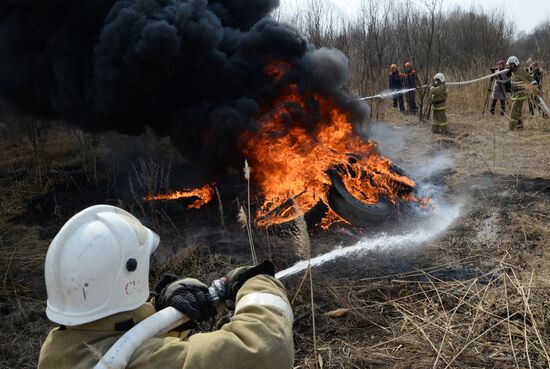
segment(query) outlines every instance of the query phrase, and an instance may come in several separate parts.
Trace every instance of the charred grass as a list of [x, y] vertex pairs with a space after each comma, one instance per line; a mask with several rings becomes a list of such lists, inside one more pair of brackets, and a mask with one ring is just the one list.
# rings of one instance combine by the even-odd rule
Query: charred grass
[[[396, 149], [394, 158], [405, 170], [422, 164], [424, 158], [445, 155], [452, 157], [452, 167], [431, 175], [445, 187], [449, 200], [461, 199], [467, 204], [464, 214], [443, 236], [414, 252], [389, 255], [369, 255], [351, 260], [339, 260], [313, 270], [314, 310], [311, 309], [310, 288], [303, 272], [284, 281], [295, 312], [296, 368], [538, 368], [550, 366], [549, 348], [550, 328], [550, 276], [550, 218], [549, 121], [536, 117], [528, 119], [525, 131], [508, 133], [505, 119], [449, 109], [451, 135], [433, 138], [427, 125], [412, 117], [401, 117], [386, 106], [387, 126], [404, 135], [402, 147]], [[237, 197], [223, 200], [225, 225], [221, 226], [218, 203], [197, 211], [186, 211], [185, 205], [161, 204], [140, 208], [130, 191], [123, 195], [120, 188], [128, 187], [130, 170], [120, 178], [120, 169], [106, 164], [108, 138], [101, 138], [94, 144], [89, 137], [83, 140], [59, 127], [52, 127], [43, 136], [43, 146], [38, 152], [26, 136], [14, 136], [0, 143], [9, 154], [0, 159], [0, 313], [3, 324], [0, 333], [0, 368], [36, 367], [40, 345], [52, 325], [45, 317], [45, 288], [43, 280], [43, 263], [48, 244], [60, 225], [76, 211], [93, 203], [105, 202], [130, 208], [162, 235], [163, 245], [152, 261], [152, 282], [164, 273], [175, 273], [210, 281], [236, 266], [251, 263], [246, 232], [236, 223], [237, 210], [242, 201]], [[259, 258], [271, 258], [280, 269], [289, 266], [299, 258], [296, 246], [285, 231], [254, 230], [254, 240]], [[332, 233], [312, 232], [312, 255], [360, 237], [340, 228]], [[317, 357], [313, 353], [312, 310], [316, 319]], [[133, 168], [151, 167], [151, 163], [140, 163], [136, 156]], [[168, 167], [170, 160], [154, 161]]]

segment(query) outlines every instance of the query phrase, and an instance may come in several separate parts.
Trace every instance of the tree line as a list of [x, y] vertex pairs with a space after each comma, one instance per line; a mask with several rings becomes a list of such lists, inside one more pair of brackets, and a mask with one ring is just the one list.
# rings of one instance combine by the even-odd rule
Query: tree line
[[342, 14], [329, 3], [317, 0], [297, 1], [285, 10], [280, 9], [273, 14], [275, 18], [298, 27], [316, 47], [331, 47], [339, 49], [347, 55], [350, 61], [351, 83], [349, 88], [365, 96], [387, 88], [387, 74], [390, 64], [397, 63], [401, 70], [406, 61], [413, 62], [422, 83], [428, 82], [436, 71], [443, 71], [454, 79], [466, 79], [488, 72], [499, 59], [504, 59], [513, 54], [524, 60], [528, 59], [537, 60], [544, 67], [544, 60], [550, 60], [550, 21], [537, 27], [530, 33], [518, 33], [514, 22], [502, 8], [488, 11], [477, 8], [443, 8], [443, 0], [394, 1], [363, 0], [357, 14], [353, 17]]

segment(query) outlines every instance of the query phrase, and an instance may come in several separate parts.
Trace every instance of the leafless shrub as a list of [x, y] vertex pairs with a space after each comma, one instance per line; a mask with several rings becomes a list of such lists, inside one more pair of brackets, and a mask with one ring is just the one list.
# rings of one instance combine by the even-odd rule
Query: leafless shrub
[[154, 203], [151, 202], [145, 203], [143, 199], [144, 195], [152, 195], [169, 191], [169, 181], [171, 169], [171, 162], [167, 165], [155, 162], [153, 159], [149, 158], [150, 159], [139, 158], [137, 165], [132, 162], [132, 170], [129, 177], [129, 190], [132, 197], [134, 206], [141, 210], [142, 214], [146, 215], [146, 206], [149, 210], [153, 209]]

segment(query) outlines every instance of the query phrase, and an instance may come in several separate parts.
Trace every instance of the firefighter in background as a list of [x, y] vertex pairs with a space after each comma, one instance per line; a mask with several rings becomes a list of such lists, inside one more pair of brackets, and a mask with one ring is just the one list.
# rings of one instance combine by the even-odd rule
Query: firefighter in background
[[512, 130], [519, 129], [517, 130], [523, 129], [523, 119], [522, 115], [523, 103], [528, 100], [528, 90], [535, 94], [540, 92], [537, 87], [532, 86], [537, 84], [533, 77], [524, 68], [520, 68], [520, 62], [518, 58], [514, 56], [510, 56], [507, 61], [509, 68], [512, 72], [511, 80], [512, 88], [512, 109], [509, 124], [509, 129]]
[[[403, 83], [402, 76], [399, 72], [396, 64], [392, 64], [390, 68], [389, 81], [389, 89], [393, 91], [399, 91], [403, 89]], [[404, 113], [404, 101], [402, 93], [394, 93], [393, 96], [393, 107], [397, 109], [398, 103], [399, 105], [400, 113]]]
[[[417, 88], [419, 85], [417, 79], [417, 71], [413, 68], [413, 64], [408, 61], [405, 63], [405, 67], [403, 75], [403, 79], [405, 88]], [[414, 115], [418, 112], [418, 108], [416, 102], [416, 94], [415, 89], [406, 93], [408, 109], [408, 113]]]
[[[541, 69], [538, 63], [536, 62], [531, 64], [531, 73], [533, 78], [536, 83], [541, 95], [542, 95], [542, 82], [543, 74]], [[540, 105], [538, 100], [535, 96], [529, 95], [529, 108], [531, 115], [534, 115], [535, 109], [542, 114], [544, 118], [547, 118], [547, 114]]]
[[[50, 332], [41, 348], [38, 369], [92, 369], [118, 338], [132, 327], [163, 308], [171, 306], [185, 314], [193, 321], [202, 322], [213, 318], [216, 314], [216, 307], [206, 285], [194, 279], [163, 278], [155, 288], [156, 296], [152, 301], [146, 302], [149, 296], [149, 258], [159, 244], [159, 237], [128, 212], [114, 206], [97, 205], [86, 209], [75, 215], [61, 228], [49, 247], [45, 262], [45, 279], [48, 298], [46, 312], [49, 319], [59, 325]], [[136, 349], [126, 369], [156, 368], [171, 369], [193, 368], [198, 369], [224, 368], [229, 369], [290, 369], [293, 365], [292, 311], [282, 284], [273, 277], [273, 265], [265, 261], [262, 267], [240, 267], [227, 274], [225, 281], [226, 289], [219, 298], [235, 311], [233, 318], [218, 331], [196, 334], [183, 342], [176, 333], [144, 340]]]
[[[494, 77], [491, 94], [492, 102], [490, 110], [491, 115], [494, 115], [497, 101], [500, 101], [501, 107], [501, 115], [505, 115], [507, 99], [506, 98], [506, 85], [510, 79], [507, 75], [507, 73], [503, 73]], [[499, 60], [496, 66], [497, 71], [501, 71], [505, 69], [506, 62], [503, 60]]]
[[441, 73], [437, 73], [433, 78], [432, 85], [430, 89], [432, 105], [432, 133], [440, 133], [444, 134], [448, 132], [448, 124], [446, 112], [446, 106], [447, 92], [445, 80], [445, 76]]

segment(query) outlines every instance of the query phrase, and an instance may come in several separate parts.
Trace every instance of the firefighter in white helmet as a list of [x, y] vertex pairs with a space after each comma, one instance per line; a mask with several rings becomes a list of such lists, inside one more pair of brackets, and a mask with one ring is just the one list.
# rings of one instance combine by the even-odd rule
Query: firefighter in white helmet
[[538, 95], [540, 94], [540, 90], [531, 86], [538, 84], [533, 77], [524, 69], [520, 67], [520, 62], [518, 58], [514, 56], [510, 56], [507, 61], [508, 66], [512, 74], [511, 78], [512, 92], [512, 103], [511, 114], [509, 122], [509, 130], [523, 129], [523, 119], [522, 117], [523, 103], [528, 100], [528, 91]]
[[432, 114], [432, 133], [445, 133], [449, 132], [447, 127], [448, 123], [446, 113], [446, 101], [447, 97], [446, 82], [445, 76], [441, 72], [434, 75], [431, 88]]
[[[195, 321], [204, 321], [216, 316], [216, 308], [206, 286], [195, 279], [166, 279], [155, 287], [156, 297], [149, 303], [149, 257], [159, 244], [159, 237], [128, 212], [114, 206], [98, 205], [86, 209], [72, 217], [61, 229], [52, 242], [46, 255], [45, 276], [48, 299], [46, 312], [49, 319], [59, 325], [50, 332], [40, 351], [38, 369], [89, 369], [94, 367], [102, 356], [126, 331], [157, 311], [171, 305]], [[251, 273], [252, 267], [238, 268], [227, 274], [227, 293], [222, 297], [235, 311], [234, 318], [219, 331], [194, 335], [185, 341], [172, 334], [144, 341], [135, 352], [127, 367], [131, 369], [148, 368], [179, 369], [184, 368], [267, 369], [291, 368], [293, 363], [292, 312], [282, 283], [273, 278], [273, 268], [271, 263], [266, 274]]]

